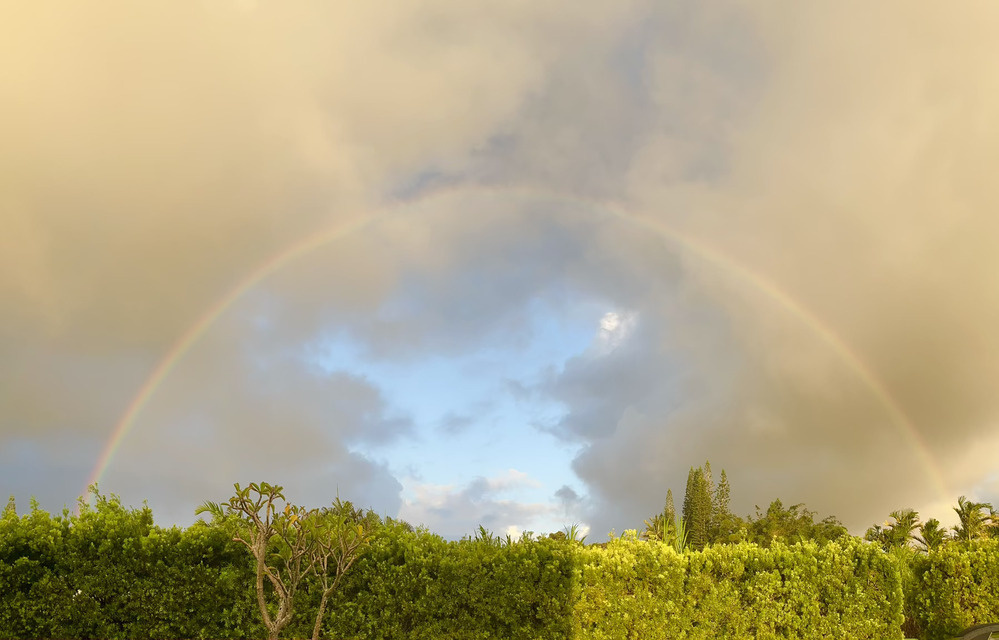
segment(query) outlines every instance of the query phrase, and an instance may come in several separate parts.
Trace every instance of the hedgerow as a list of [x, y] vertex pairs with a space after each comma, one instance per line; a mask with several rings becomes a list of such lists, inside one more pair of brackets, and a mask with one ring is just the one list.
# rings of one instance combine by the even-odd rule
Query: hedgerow
[[821, 546], [810, 543], [764, 548], [750, 544], [713, 546], [701, 552], [678, 554], [666, 545], [644, 542], [629, 536], [611, 541], [605, 548], [589, 547], [578, 551], [583, 563], [581, 593], [575, 611], [574, 628], [580, 638], [664, 640], [675, 638], [901, 638], [902, 592], [897, 568], [883, 553], [868, 545], [847, 539]]
[[[886, 554], [876, 546], [848, 537], [829, 544], [720, 545], [680, 555], [664, 544], [639, 540], [632, 534], [599, 546], [549, 539], [503, 542], [491, 537], [451, 541], [389, 521], [378, 528], [365, 555], [348, 572], [325, 617], [322, 636], [361, 639], [419, 638], [488, 639], [553, 639], [839, 638], [902, 639], [903, 611], [907, 630], [925, 640], [949, 638], [970, 625], [999, 620], [999, 540], [947, 545], [929, 554]], [[126, 509], [115, 499], [98, 498], [94, 506], [77, 515], [52, 516], [36, 508], [21, 516], [8, 511], [0, 519], [0, 638], [264, 637], [255, 599], [250, 555], [218, 528], [199, 523], [185, 529], [157, 527], [148, 508]], [[287, 637], [309, 636], [318, 590], [308, 579], [296, 599], [298, 615], [284, 632]]]
[[907, 593], [907, 607], [920, 636], [925, 640], [939, 640], [952, 637], [971, 626], [999, 621], [999, 540], [990, 539], [978, 541], [946, 544], [931, 553], [914, 557], [911, 562], [912, 586]]

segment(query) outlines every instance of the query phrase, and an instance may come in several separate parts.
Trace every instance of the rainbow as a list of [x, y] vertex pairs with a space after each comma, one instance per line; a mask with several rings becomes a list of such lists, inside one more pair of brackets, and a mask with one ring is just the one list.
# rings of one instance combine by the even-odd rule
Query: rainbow
[[[249, 290], [286, 265], [307, 254], [354, 232], [370, 223], [373, 218], [367, 217], [320, 232], [283, 250], [259, 266], [216, 302], [190, 327], [175, 341], [145, 381], [115, 426], [110, 437], [104, 446], [97, 463], [88, 477], [87, 487], [97, 483], [109, 467], [114, 456], [126, 436], [133, 427], [138, 416], [160, 386], [186, 354], [212, 326], [220, 316]], [[83, 496], [89, 496], [88, 491], [84, 491]]]
[[224, 313], [249, 290], [289, 264], [319, 249], [383, 220], [396, 217], [419, 206], [460, 193], [545, 199], [607, 213], [615, 220], [653, 233], [687, 253], [727, 274], [733, 281], [749, 287], [802, 323], [830, 348], [871, 392], [928, 472], [931, 482], [942, 499], [949, 500], [950, 496], [942, 471], [931, 454], [928, 446], [901, 406], [882, 381], [848, 343], [797, 300], [761, 274], [734, 260], [698, 239], [684, 234], [661, 222], [628, 212], [615, 203], [592, 200], [534, 189], [474, 187], [445, 189], [433, 192], [413, 201], [393, 203], [358, 219], [325, 229], [286, 248], [260, 265], [218, 300], [175, 341], [142, 385], [113, 430], [88, 478], [87, 486], [97, 483], [109, 467], [126, 436], [134, 428], [137, 418], [159, 387], [184, 357]]

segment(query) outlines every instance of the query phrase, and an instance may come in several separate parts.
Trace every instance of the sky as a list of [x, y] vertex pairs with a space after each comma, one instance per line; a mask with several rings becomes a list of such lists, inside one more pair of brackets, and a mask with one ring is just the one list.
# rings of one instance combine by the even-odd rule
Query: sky
[[455, 539], [478, 530], [550, 532], [581, 523], [595, 542], [660, 512], [668, 488], [681, 497], [689, 468], [708, 460], [731, 479], [733, 511], [744, 516], [777, 498], [837, 517], [857, 534], [903, 507], [951, 524], [958, 495], [999, 504], [999, 216], [999, 119], [999, 4], [985, 0], [954, 4], [838, 0], [797, 4], [629, 0], [319, 2], [108, 0], [96, 6], [57, 0], [0, 4], [0, 491], [54, 512], [73, 507], [90, 482], [136, 507], [146, 500], [160, 524], [191, 524], [197, 504], [230, 496], [233, 483], [279, 482], [293, 502], [318, 507], [339, 496]]

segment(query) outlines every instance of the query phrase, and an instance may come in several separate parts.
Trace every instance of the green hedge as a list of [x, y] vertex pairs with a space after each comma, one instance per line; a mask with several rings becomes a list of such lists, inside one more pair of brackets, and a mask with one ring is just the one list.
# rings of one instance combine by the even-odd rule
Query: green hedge
[[967, 543], [950, 543], [931, 553], [913, 558], [911, 566], [912, 576], [912, 587], [907, 594], [907, 608], [920, 638], [927, 640], [938, 640], [953, 637], [968, 627], [979, 624], [999, 622], [999, 540], [992, 539]]
[[[596, 547], [549, 539], [503, 543], [495, 539], [449, 541], [391, 523], [378, 529], [373, 545], [348, 574], [324, 621], [324, 637], [376, 639], [398, 638], [471, 640], [733, 638], [901, 638], [902, 590], [899, 566], [875, 547], [856, 541], [761, 548], [750, 544], [712, 547], [702, 552], [679, 555], [663, 545], [624, 538]], [[9, 513], [0, 518], [0, 637], [145, 638], [265, 637], [253, 593], [253, 571], [248, 552], [217, 529], [200, 524], [184, 529], [156, 527], [148, 509], [127, 510], [114, 499], [99, 498], [95, 507], [78, 516], [52, 517], [36, 508], [23, 517]], [[921, 611], [944, 610], [942, 616], [926, 616], [926, 628], [948, 631], [988, 618], [996, 609], [996, 549], [994, 544], [962, 552], [947, 550], [912, 570], [928, 593], [921, 595]], [[318, 593], [310, 582], [300, 592], [296, 617], [283, 636], [308, 637]]]
[[76, 516], [53, 517], [38, 509], [19, 517], [9, 512], [0, 517], [0, 638], [177, 638], [266, 637], [251, 591], [253, 572], [246, 550], [217, 530], [204, 526], [164, 529], [154, 526], [149, 509], [126, 510], [116, 501], [99, 498], [96, 507]]
[[523, 541], [502, 545], [497, 538], [449, 542], [432, 534], [411, 532], [398, 525], [381, 530], [368, 553], [353, 567], [333, 604], [324, 631], [325, 637], [379, 639], [400, 638], [469, 640], [495, 638], [514, 640], [568, 639], [577, 580], [573, 544], [551, 540]]
[[768, 549], [749, 544], [713, 547], [701, 552], [678, 555], [667, 546], [624, 537], [599, 548], [549, 540], [502, 545], [484, 540], [449, 542], [431, 535], [396, 531], [379, 539], [370, 553], [359, 563], [334, 604], [323, 635], [347, 638], [562, 639], [566, 638], [663, 640], [675, 638], [848, 638], [887, 640], [902, 638], [902, 591], [899, 573], [889, 558], [875, 547], [856, 541], [819, 546], [806, 543], [789, 547], [778, 544]]
[[854, 541], [817, 546], [808, 542], [790, 547], [777, 544], [768, 549], [749, 544], [716, 546], [700, 552], [678, 555], [669, 546], [636, 540], [633, 536], [612, 541], [604, 548], [587, 547], [579, 552], [583, 562], [581, 593], [575, 612], [574, 623], [577, 637], [590, 639], [755, 638], [866, 638], [886, 640], [901, 638], [902, 594], [900, 577], [893, 563], [875, 547]]

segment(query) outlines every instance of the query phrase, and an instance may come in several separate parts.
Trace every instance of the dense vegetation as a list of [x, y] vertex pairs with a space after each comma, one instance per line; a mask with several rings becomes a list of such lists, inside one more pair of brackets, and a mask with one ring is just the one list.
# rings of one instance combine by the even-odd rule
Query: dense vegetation
[[663, 511], [646, 520], [642, 538], [663, 541], [680, 550], [688, 547], [698, 551], [710, 545], [750, 542], [767, 548], [776, 541], [787, 543], [810, 541], [823, 544], [848, 535], [848, 530], [833, 516], [815, 522], [816, 513], [799, 503], [786, 508], [780, 499], [774, 499], [764, 513], [757, 505], [755, 514], [743, 519], [729, 510], [730, 487], [726, 472], [722, 470], [717, 488], [713, 482], [710, 461], [701, 468], [690, 468], [681, 514], [676, 514], [672, 490], [668, 488]]
[[[91, 507], [82, 502], [80, 513], [52, 516], [35, 506], [19, 516], [12, 500], [0, 519], [0, 637], [121, 638], [265, 637], [276, 634], [261, 614], [258, 586], [263, 585], [264, 605], [273, 622], [280, 615], [282, 587], [290, 593], [281, 637], [514, 639], [577, 638], [921, 638], [932, 640], [951, 637], [970, 625], [999, 620], [999, 542], [991, 505], [958, 500], [959, 527], [938, 536], [939, 524], [921, 523], [910, 509], [892, 513], [893, 523], [870, 528], [866, 541], [850, 536], [831, 517], [818, 522], [801, 504], [786, 509], [778, 500], [745, 520], [727, 512], [727, 477], [712, 487], [709, 467], [691, 471], [682, 514], [672, 513], [672, 494], [662, 513], [650, 519], [641, 537], [634, 530], [600, 544], [584, 545], [574, 529], [550, 535], [500, 539], [485, 532], [454, 542], [389, 518], [379, 518], [338, 500], [324, 511], [252, 500], [279, 494], [280, 488], [257, 484], [257, 494], [236, 488], [248, 500], [203, 506], [213, 519], [184, 528], [156, 526], [149, 508], [125, 509], [117, 498], [94, 493]], [[267, 516], [272, 527], [261, 563], [248, 544], [255, 526], [249, 513]], [[261, 566], [270, 567], [276, 577], [258, 577]]]

